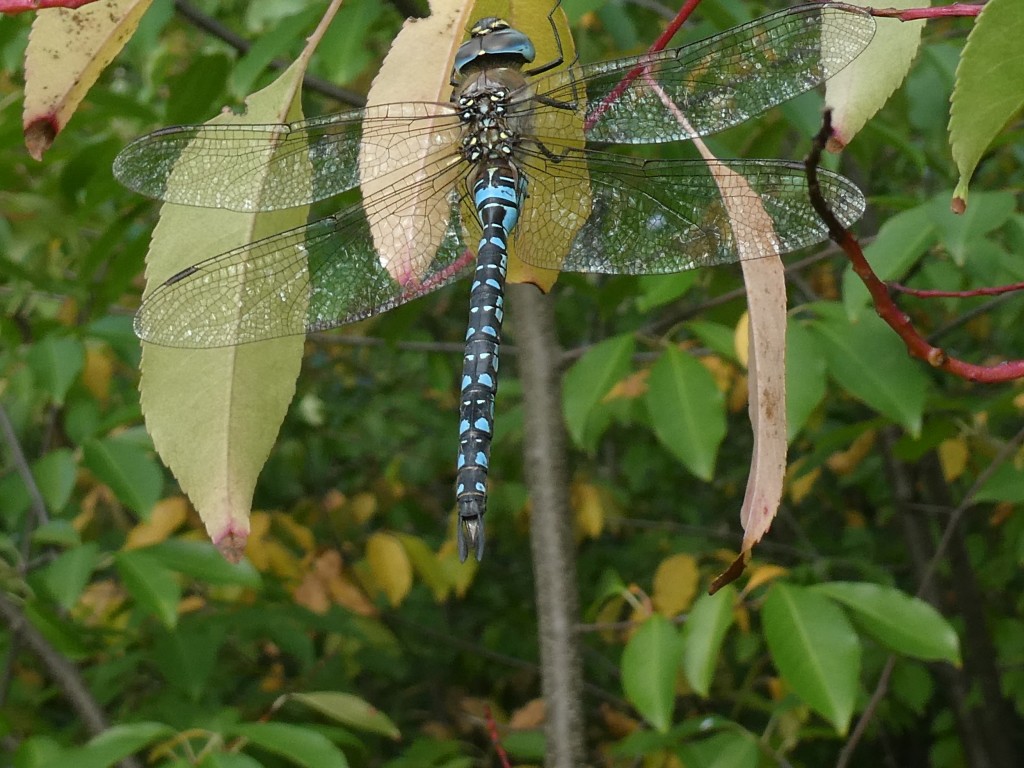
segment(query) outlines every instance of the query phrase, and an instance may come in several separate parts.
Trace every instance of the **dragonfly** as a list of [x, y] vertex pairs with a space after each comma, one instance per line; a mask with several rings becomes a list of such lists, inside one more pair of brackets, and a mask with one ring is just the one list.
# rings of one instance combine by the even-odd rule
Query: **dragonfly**
[[[461, 388], [456, 483], [459, 558], [482, 557], [505, 279], [510, 251], [526, 264], [554, 270], [612, 274], [661, 274], [740, 261], [743, 223], [729, 220], [724, 203], [726, 195], [757, 195], [774, 226], [774, 254], [786, 253], [827, 239], [827, 231], [809, 205], [802, 165], [780, 160], [657, 160], [608, 151], [607, 145], [659, 143], [695, 139], [736, 125], [823, 82], [854, 60], [871, 41], [875, 25], [867, 11], [840, 3], [815, 3], [782, 10], [681, 48], [593, 63], [535, 62], [531, 38], [497, 16], [477, 20], [455, 56], [450, 102], [384, 104], [285, 124], [170, 126], [134, 140], [115, 158], [114, 176], [137, 193], [177, 204], [245, 211], [273, 210], [310, 204], [361, 187], [361, 201], [328, 216], [201, 261], [168, 278], [146, 294], [135, 317], [134, 330], [145, 342], [175, 347], [223, 347], [328, 329], [373, 316], [472, 274]], [[844, 226], [856, 221], [866, 208], [863, 194], [839, 174], [820, 172], [822, 193]], [[729, 190], [715, 179], [725, 169], [745, 182]]]

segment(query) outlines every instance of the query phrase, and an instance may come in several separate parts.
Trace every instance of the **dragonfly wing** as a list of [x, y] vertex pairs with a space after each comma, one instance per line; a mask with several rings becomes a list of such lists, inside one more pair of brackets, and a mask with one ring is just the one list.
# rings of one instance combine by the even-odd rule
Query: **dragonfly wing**
[[[135, 318], [135, 331], [142, 340], [165, 346], [199, 348], [222, 347], [336, 327], [381, 313], [456, 280], [470, 270], [474, 259], [462, 243], [459, 197], [453, 190], [436, 204], [446, 208], [447, 225], [440, 243], [433, 243], [430, 254], [408, 252], [407, 262], [427, 265], [414, 269], [404, 263], [384, 267], [373, 244], [367, 209], [371, 204], [353, 206], [331, 217], [242, 246], [199, 263], [167, 279], [146, 296]], [[373, 215], [384, 215], [387, 210], [375, 210]]]
[[[437, 137], [422, 145], [434, 149], [445, 142], [454, 143], [459, 135], [458, 120], [449, 104], [412, 103], [380, 106], [284, 124], [174, 126], [156, 131], [132, 142], [114, 159], [114, 176], [128, 188], [149, 197], [183, 205], [251, 212], [295, 207], [326, 199], [356, 186], [360, 180], [360, 142], [375, 144], [390, 135]], [[361, 172], [372, 177], [399, 170], [416, 159], [411, 157], [393, 158], [379, 154]]]
[[871, 41], [876, 25], [867, 11], [845, 4], [804, 5], [774, 13], [685, 47], [645, 55], [583, 65], [537, 82], [535, 88], [547, 103], [585, 105], [585, 130], [587, 141], [614, 143], [652, 143], [673, 141], [711, 134], [741, 123], [824, 82], [856, 58]]
[[[757, 195], [774, 224], [779, 253], [786, 253], [828, 238], [827, 230], [810, 205], [803, 165], [783, 161], [731, 160], [716, 163], [745, 179], [746, 185], [722, 190], [706, 161], [644, 160], [591, 151], [563, 156], [556, 170], [588, 164], [591, 208], [564, 258], [547, 247], [544, 226], [555, 229], [564, 218], [577, 215], [575, 210], [534, 213], [536, 237], [516, 244], [518, 256], [536, 266], [567, 271], [615, 274], [648, 274], [667, 273], [739, 261], [737, 242], [746, 238], [729, 219], [722, 195]], [[822, 193], [844, 226], [860, 218], [865, 208], [864, 196], [852, 182], [837, 174], [819, 171]], [[530, 176], [531, 186], [553, 183], [550, 174], [535, 172]]]

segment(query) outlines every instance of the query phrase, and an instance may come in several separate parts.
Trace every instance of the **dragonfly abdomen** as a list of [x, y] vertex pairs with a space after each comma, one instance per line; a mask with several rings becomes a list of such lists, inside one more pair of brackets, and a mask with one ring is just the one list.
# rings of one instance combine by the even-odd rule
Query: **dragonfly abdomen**
[[460, 442], [456, 488], [459, 517], [458, 544], [460, 559], [464, 560], [472, 548], [479, 560], [482, 556], [485, 542], [482, 518], [486, 510], [487, 478], [490, 449], [493, 431], [494, 400], [497, 388], [498, 355], [503, 314], [503, 296], [507, 265], [507, 244], [510, 231], [514, 228], [525, 193], [525, 180], [511, 162], [502, 162], [483, 167], [477, 175], [473, 188], [474, 202], [482, 233], [478, 249], [476, 271], [470, 294], [470, 309], [461, 390], [460, 423]]

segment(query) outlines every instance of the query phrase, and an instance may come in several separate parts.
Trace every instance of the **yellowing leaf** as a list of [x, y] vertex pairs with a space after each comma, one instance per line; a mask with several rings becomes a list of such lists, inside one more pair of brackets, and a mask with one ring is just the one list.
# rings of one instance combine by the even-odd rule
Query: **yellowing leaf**
[[600, 536], [603, 530], [605, 518], [605, 509], [600, 488], [591, 484], [579, 482], [573, 484], [571, 491], [571, 504], [574, 514], [574, 527], [577, 534], [580, 538], [596, 539]]
[[[458, 141], [460, 131], [448, 118], [446, 112], [430, 104], [449, 101], [452, 90], [450, 80], [455, 54], [462, 41], [458, 31], [467, 28], [472, 19], [472, 4], [451, 0], [433, 1], [429, 18], [407, 20], [391, 47], [367, 95], [367, 116], [408, 117], [410, 130], [396, 132], [390, 124], [385, 131], [364, 135], [359, 154], [360, 184], [364, 200], [385, 196], [397, 179], [416, 174], [426, 179], [444, 171], [447, 181], [421, 186], [418, 194], [406, 193], [401, 208], [376, 213], [377, 206], [367, 206], [367, 217], [381, 264], [403, 286], [423, 276], [444, 236], [450, 215], [445, 192], [464, 173], [460, 163], [451, 162], [450, 147]], [[445, 116], [433, 124], [427, 118], [431, 115]]]
[[110, 385], [114, 367], [114, 362], [110, 349], [105, 345], [87, 344], [85, 350], [85, 361], [81, 376], [82, 382], [90, 392], [100, 403], [105, 405], [109, 399]]
[[734, 330], [734, 336], [733, 340], [735, 353], [741, 365], [745, 367], [748, 365], [749, 353], [749, 311], [743, 313], [738, 321]]
[[139, 523], [129, 532], [123, 549], [134, 549], [144, 547], [164, 541], [186, 521], [189, 513], [189, 506], [187, 500], [181, 496], [176, 496], [161, 500], [154, 506], [148, 520]]
[[274, 519], [275, 524], [285, 531], [289, 536], [303, 551], [308, 553], [313, 551], [316, 547], [315, 537], [311, 529], [301, 524], [288, 514], [277, 514]]
[[688, 554], [677, 554], [667, 558], [660, 563], [655, 573], [654, 579], [652, 601], [657, 611], [667, 617], [672, 617], [687, 609], [692, 603], [697, 593], [700, 581], [700, 572], [695, 558]]
[[378, 532], [371, 535], [366, 546], [366, 556], [374, 583], [385, 595], [393, 607], [399, 606], [412, 587], [412, 565], [404, 547], [397, 537], [390, 534]]
[[756, 566], [750, 570], [749, 578], [747, 583], [741, 592], [741, 597], [744, 597], [759, 587], [785, 575], [788, 573], [788, 569], [775, 565], [767, 564], [760, 566]]
[[809, 494], [821, 473], [821, 467], [816, 467], [810, 471], [796, 476], [800, 468], [800, 463], [798, 462], [791, 467], [787, 472], [787, 484], [789, 496], [793, 503], [800, 503]]
[[34, 20], [25, 57], [25, 98], [23, 116], [23, 131], [30, 154], [38, 161], [68, 121], [91, 86], [132, 35], [152, 0], [102, 0], [75, 10], [52, 8], [39, 11]]
[[603, 397], [600, 402], [605, 403], [619, 398], [628, 399], [636, 399], [642, 396], [646, 393], [648, 388], [647, 383], [650, 373], [650, 369], [645, 368], [630, 375], [622, 379], [613, 386]]
[[344, 509], [347, 514], [354, 524], [359, 525], [365, 524], [377, 511], [377, 499], [375, 495], [367, 492], [361, 492], [349, 499]]
[[945, 480], [951, 482], [959, 478], [966, 468], [969, 456], [968, 448], [964, 439], [960, 437], [945, 440], [938, 446], [938, 455]]
[[846, 475], [854, 471], [864, 459], [871, 455], [876, 435], [875, 430], [866, 430], [855, 438], [847, 450], [833, 453], [828, 459], [826, 463], [830, 470], [841, 476]]
[[508, 728], [521, 730], [530, 729], [538, 729], [542, 727], [545, 721], [546, 715], [546, 705], [543, 698], [535, 698], [523, 706], [513, 712], [508, 722]]
[[313, 560], [300, 585], [294, 590], [293, 595], [297, 603], [316, 613], [323, 614], [327, 612], [332, 604], [338, 604], [360, 615], [375, 616], [378, 610], [359, 588], [343, 573], [341, 555], [335, 550], [329, 550]]
[[603, 701], [600, 707], [600, 718], [602, 723], [612, 736], [618, 740], [638, 730], [642, 727], [641, 721], [633, 718], [621, 711], [614, 709], [611, 704]]

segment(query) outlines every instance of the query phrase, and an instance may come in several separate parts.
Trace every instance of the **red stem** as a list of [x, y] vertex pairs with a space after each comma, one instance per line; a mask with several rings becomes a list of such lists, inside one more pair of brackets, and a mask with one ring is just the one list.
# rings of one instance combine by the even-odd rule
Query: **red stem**
[[988, 383], [1012, 381], [1024, 377], [1024, 360], [1011, 360], [991, 366], [976, 365], [950, 356], [941, 348], [929, 344], [913, 325], [909, 317], [896, 305], [886, 284], [878, 278], [868, 263], [858, 243], [850, 232], [844, 228], [830, 211], [821, 193], [817, 177], [817, 168], [822, 152], [831, 133], [831, 113], [826, 111], [822, 127], [805, 162], [811, 203], [829, 230], [830, 236], [844, 250], [854, 269], [869, 291], [878, 314], [902, 339], [911, 355], [927, 362], [934, 367], [968, 380]]
[[887, 8], [881, 9], [870, 9], [871, 15], [881, 17], [894, 18], [901, 21], [908, 21], [946, 17], [976, 17], [984, 6], [983, 4], [953, 3], [949, 5], [930, 8], [906, 9]]
[[[644, 64], [639, 64], [625, 75], [622, 80], [602, 101], [587, 118], [585, 125], [585, 130], [589, 130], [612, 104], [616, 101], [635, 79], [639, 77], [648, 67]], [[702, 0], [687, 0], [675, 17], [648, 50], [648, 54], [663, 50], [671, 39]]]
[[83, 6], [97, 1], [95, 0], [0, 0], [0, 14], [15, 14], [43, 9], [58, 8], [76, 9]]

